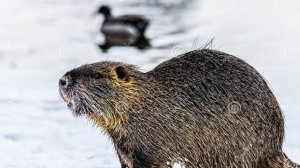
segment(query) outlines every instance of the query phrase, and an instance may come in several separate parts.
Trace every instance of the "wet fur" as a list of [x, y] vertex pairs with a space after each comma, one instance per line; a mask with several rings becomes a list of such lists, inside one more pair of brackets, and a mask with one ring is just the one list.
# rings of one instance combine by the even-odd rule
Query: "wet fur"
[[[166, 168], [175, 162], [184, 164], [188, 168], [278, 168], [299, 167], [287, 158], [281, 149], [284, 135], [284, 123], [281, 111], [276, 99], [263, 78], [256, 70], [242, 60], [222, 52], [204, 49], [190, 52], [174, 58], [159, 65], [151, 71], [144, 73], [138, 71], [135, 67], [121, 63], [105, 62], [88, 65], [68, 72], [77, 82], [70, 91], [76, 101], [77, 115], [85, 115], [104, 130], [112, 140], [120, 159], [123, 168]], [[120, 79], [116, 71], [116, 67], [124, 67], [127, 79]], [[238, 103], [240, 110], [232, 112], [228, 106], [233, 102]], [[103, 78], [97, 80], [90, 75], [98, 72], [102, 72]]]

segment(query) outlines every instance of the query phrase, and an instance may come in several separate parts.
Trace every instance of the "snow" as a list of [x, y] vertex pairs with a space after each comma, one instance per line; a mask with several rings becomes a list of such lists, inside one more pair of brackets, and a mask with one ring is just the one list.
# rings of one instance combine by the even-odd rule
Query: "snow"
[[0, 167], [7, 168], [25, 167], [40, 168], [86, 168], [115, 168], [120, 166], [111, 143], [105, 135], [85, 119], [74, 118], [58, 95], [57, 81], [66, 71], [83, 64], [103, 60], [115, 60], [137, 65], [145, 72], [161, 62], [179, 54], [200, 47], [211, 38], [215, 38], [214, 47], [218, 49], [240, 57], [252, 65], [267, 79], [285, 114], [286, 133], [284, 150], [291, 159], [300, 163], [300, 107], [299, 90], [300, 78], [299, 72], [300, 24], [297, 19], [300, 14], [299, 8], [300, 2], [293, 0], [254, 0], [250, 1], [226, 0], [222, 1], [214, 0], [204, 0], [200, 1], [192, 0], [163, 1], [131, 0], [104, 1], [104, 3], [113, 5], [113, 13], [119, 14], [132, 13], [143, 14], [150, 18], [152, 22], [147, 35], [151, 40], [153, 48], [143, 51], [132, 48], [113, 48], [107, 53], [101, 53], [94, 44], [103, 37], [97, 37], [97, 29], [102, 19], [94, 17], [93, 13], [102, 1], [94, 0], [90, 1], [82, 0], [2, 0], [0, 7], [0, 38], [0, 124]]

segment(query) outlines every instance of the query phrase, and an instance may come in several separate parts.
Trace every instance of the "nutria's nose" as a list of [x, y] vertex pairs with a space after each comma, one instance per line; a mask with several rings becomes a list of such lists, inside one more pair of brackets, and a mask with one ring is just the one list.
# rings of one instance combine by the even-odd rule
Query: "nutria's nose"
[[59, 83], [59, 85], [60, 87], [65, 89], [69, 87], [71, 83], [71, 80], [67, 77], [63, 76], [65, 77], [60, 78]]

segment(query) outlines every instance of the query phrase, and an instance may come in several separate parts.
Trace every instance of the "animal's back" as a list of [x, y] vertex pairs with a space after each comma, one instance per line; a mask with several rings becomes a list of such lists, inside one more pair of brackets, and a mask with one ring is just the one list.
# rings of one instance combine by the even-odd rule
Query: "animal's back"
[[[190, 119], [190, 123], [198, 122], [198, 130], [204, 129], [204, 131], [198, 134], [200, 141], [213, 144], [214, 146], [207, 147], [207, 151], [213, 149], [216, 156], [209, 156], [219, 158], [225, 167], [227, 165], [242, 167], [246, 165], [250, 167], [261, 166], [267, 166], [266, 160], [276, 160], [277, 156], [282, 155], [281, 148], [284, 132], [284, 125], [281, 111], [275, 98], [262, 76], [252, 67], [240, 59], [221, 52], [206, 49], [193, 51], [172, 59], [161, 64], [151, 71], [146, 74], [153, 78], [172, 96], [169, 101], [181, 101], [177, 103], [185, 109], [187, 113], [191, 113], [195, 118]], [[205, 144], [199, 143], [202, 149], [206, 150]], [[240, 153], [240, 158], [235, 158], [237, 153]], [[206, 165], [210, 165], [216, 161], [212, 161]], [[223, 153], [218, 156], [218, 152]], [[234, 163], [235, 161], [241, 163]], [[213, 148], [219, 148], [218, 150]]]
[[[233, 101], [249, 101], [247, 106], [253, 105], [259, 101], [269, 108], [271, 114], [281, 113], [276, 99], [262, 76], [252, 67], [239, 58], [218, 51], [203, 49], [205, 50], [196, 50], [174, 58], [167, 61], [159, 65], [151, 71], [146, 74], [154, 79], [167, 89], [171, 91], [179, 92], [185, 96], [196, 99], [192, 101], [202, 100], [210, 102], [212, 96], [220, 101], [220, 103], [227, 99]], [[191, 93], [188, 95], [184, 94], [186, 93]], [[231, 102], [223, 102], [227, 104]], [[281, 118], [281, 114], [277, 117]]]
[[[160, 81], [170, 83], [178, 84], [197, 85], [204, 79], [213, 78], [217, 80], [229, 78], [238, 78], [235, 73], [243, 73], [243, 75], [249, 75], [253, 78], [261, 78], [259, 74], [249, 65], [236, 57], [227, 54], [222, 52], [204, 49], [205, 50], [195, 50], [171, 59], [159, 65], [147, 74], [154, 77]], [[249, 76], [246, 77], [249, 78]]]

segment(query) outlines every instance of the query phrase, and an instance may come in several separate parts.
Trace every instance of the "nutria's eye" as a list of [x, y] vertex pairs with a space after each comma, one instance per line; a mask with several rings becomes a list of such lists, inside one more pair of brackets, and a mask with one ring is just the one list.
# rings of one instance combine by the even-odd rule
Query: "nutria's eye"
[[103, 77], [105, 76], [100, 73], [93, 73], [95, 74], [91, 74], [91, 78], [98, 79], [100, 79], [105, 78]]
[[128, 74], [126, 70], [123, 66], [119, 66], [115, 68], [116, 73], [118, 78], [122, 80], [128, 81], [129, 79]]

